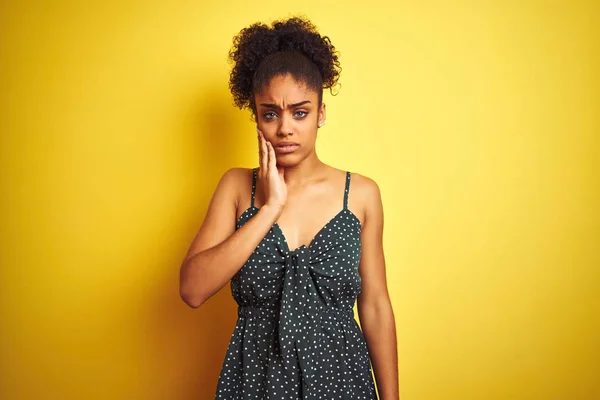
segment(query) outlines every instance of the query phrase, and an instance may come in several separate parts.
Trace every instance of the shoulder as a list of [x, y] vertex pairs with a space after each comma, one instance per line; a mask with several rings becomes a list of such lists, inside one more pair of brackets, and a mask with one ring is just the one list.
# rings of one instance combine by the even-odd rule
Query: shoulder
[[233, 167], [225, 171], [220, 178], [218, 185], [218, 190], [222, 190], [226, 192], [235, 200], [236, 204], [240, 201], [241, 194], [248, 190], [246, 190], [252, 186], [252, 168]]
[[360, 173], [351, 173], [351, 180], [350, 191], [351, 195], [354, 199], [353, 203], [355, 204], [361, 216], [363, 227], [370, 226], [376, 226], [382, 223], [383, 215], [383, 209], [381, 196], [381, 192], [379, 186], [375, 180]]
[[374, 202], [379, 202], [381, 198], [381, 194], [379, 186], [374, 179], [366, 176], [359, 173], [351, 172], [351, 190], [355, 196], [357, 196], [369, 203]]
[[248, 180], [248, 177], [252, 178], [252, 168], [234, 167], [225, 171], [220, 180], [227, 183], [240, 184]]
[[227, 170], [223, 173], [219, 181], [219, 186], [222, 186], [230, 188], [234, 188], [244, 184], [245, 183], [252, 184], [247, 180], [252, 178], [252, 169], [248, 168], [235, 167]]

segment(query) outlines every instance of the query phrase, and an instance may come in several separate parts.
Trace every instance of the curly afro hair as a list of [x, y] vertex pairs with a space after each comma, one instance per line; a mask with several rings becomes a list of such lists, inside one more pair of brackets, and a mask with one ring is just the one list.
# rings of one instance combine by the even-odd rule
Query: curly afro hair
[[323, 89], [329, 89], [334, 94], [333, 89], [337, 83], [341, 70], [337, 51], [327, 36], [321, 36], [310, 21], [301, 17], [292, 17], [286, 20], [276, 20], [269, 26], [259, 22], [241, 30], [233, 39], [233, 45], [229, 53], [229, 61], [234, 64], [230, 74], [229, 87], [234, 99], [235, 105], [241, 109], [249, 107], [255, 115], [254, 93], [260, 91], [273, 77], [288, 74], [318, 93], [319, 105], [322, 101]]

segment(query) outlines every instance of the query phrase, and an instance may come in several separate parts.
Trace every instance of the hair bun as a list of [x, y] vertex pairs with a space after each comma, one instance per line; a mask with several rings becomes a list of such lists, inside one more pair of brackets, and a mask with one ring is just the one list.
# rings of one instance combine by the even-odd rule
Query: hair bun
[[[319, 92], [326, 88], [332, 90], [337, 83], [341, 70], [338, 58], [338, 53], [327, 36], [321, 36], [312, 22], [305, 18], [299, 17], [291, 17], [290, 19], [272, 21], [271, 26], [258, 22], [243, 29], [233, 38], [233, 45], [229, 53], [229, 61], [234, 64], [230, 76], [229, 86], [236, 106], [240, 108], [253, 108], [253, 78], [261, 63], [267, 56], [280, 52], [298, 51], [314, 64], [320, 75]], [[313, 83], [312, 79], [307, 79], [307, 83]]]

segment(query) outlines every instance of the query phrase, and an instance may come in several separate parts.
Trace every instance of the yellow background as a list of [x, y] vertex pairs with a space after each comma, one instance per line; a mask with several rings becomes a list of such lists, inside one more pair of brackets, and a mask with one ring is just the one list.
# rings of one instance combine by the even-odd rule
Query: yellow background
[[237, 313], [228, 286], [199, 309], [188, 308], [178, 296], [178, 271], [181, 260], [201, 222], [218, 179], [228, 167], [256, 165], [255, 134], [249, 113], [234, 109], [227, 85], [229, 66], [225, 60], [234, 34], [249, 24], [304, 12], [339, 49], [343, 69], [339, 96], [326, 95], [329, 119], [318, 140], [318, 153], [327, 163], [372, 177], [381, 186], [385, 212], [385, 247], [390, 291], [397, 321], [401, 398], [405, 400], [600, 399], [600, 287], [599, 86], [598, 3], [590, 1], [506, 2], [323, 2], [239, 1], [89, 2], [57, 1], [3, 1], [0, 6], [0, 112], [1, 236], [0, 263], [1, 367], [0, 399], [211, 399]]

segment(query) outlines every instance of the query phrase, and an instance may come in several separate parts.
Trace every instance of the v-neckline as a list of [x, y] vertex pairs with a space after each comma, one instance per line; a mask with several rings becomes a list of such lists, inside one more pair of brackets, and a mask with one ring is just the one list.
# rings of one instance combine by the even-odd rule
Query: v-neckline
[[285, 246], [286, 251], [290, 253], [294, 253], [303, 248], [310, 249], [316, 239], [328, 226], [331, 223], [340, 215], [346, 210], [342, 209], [326, 222], [317, 233], [313, 236], [308, 245], [302, 244], [298, 246], [293, 250], [290, 250], [289, 244], [285, 235], [280, 225], [276, 221], [273, 225], [278, 231]]
[[[355, 219], [359, 226], [360, 230], [362, 230], [362, 224], [358, 218], [349, 208], [344, 208], [339, 211], [322, 226], [319, 230], [312, 238], [308, 245], [302, 244], [297, 247], [293, 250], [290, 250], [288, 242], [284, 233], [277, 221], [272, 225], [272, 229], [275, 228], [281, 239], [285, 248], [288, 253], [294, 253], [298, 251], [303, 248], [311, 249], [315, 241], [326, 228], [335, 220], [341, 215], [345, 212], [347, 212]], [[260, 208], [255, 206], [250, 206], [243, 212], [238, 220], [238, 224], [245, 213], [250, 210], [255, 210], [259, 212]]]

